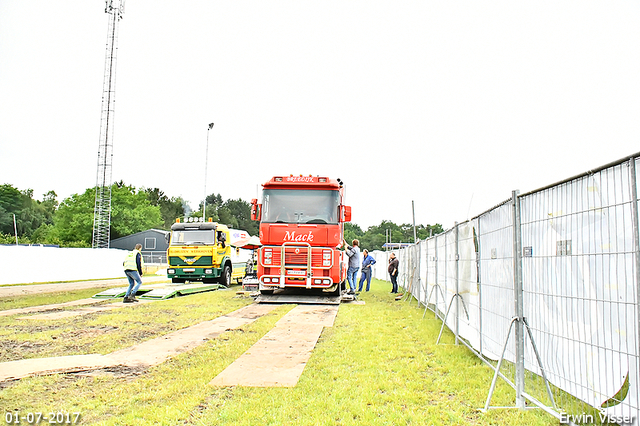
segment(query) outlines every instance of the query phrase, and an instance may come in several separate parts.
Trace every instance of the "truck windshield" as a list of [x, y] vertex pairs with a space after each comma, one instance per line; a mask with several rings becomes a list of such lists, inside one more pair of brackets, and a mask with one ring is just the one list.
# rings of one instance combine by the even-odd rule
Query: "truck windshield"
[[195, 229], [191, 230], [177, 230], [172, 232], [171, 245], [207, 245], [214, 244], [214, 230], [200, 230]]
[[338, 190], [295, 190], [272, 189], [263, 191], [262, 222], [272, 223], [333, 224], [338, 224], [338, 209], [340, 201], [340, 196]]

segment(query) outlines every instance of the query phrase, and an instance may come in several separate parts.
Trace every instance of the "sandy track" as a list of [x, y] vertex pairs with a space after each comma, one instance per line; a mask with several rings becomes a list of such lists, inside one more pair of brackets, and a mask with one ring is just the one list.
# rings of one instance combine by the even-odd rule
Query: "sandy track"
[[[125, 287], [129, 285], [126, 278], [118, 279], [88, 281], [66, 282], [47, 284], [18, 285], [6, 286], [0, 286], [0, 298], [39, 294], [68, 291], [91, 288]], [[143, 284], [157, 282], [170, 282], [162, 276], [142, 276]]]

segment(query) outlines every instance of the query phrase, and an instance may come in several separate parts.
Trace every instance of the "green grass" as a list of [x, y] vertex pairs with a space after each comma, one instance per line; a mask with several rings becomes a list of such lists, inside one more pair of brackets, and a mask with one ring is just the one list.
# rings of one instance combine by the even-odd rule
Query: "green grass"
[[[422, 319], [423, 310], [394, 299], [389, 293], [389, 284], [374, 280], [371, 292], [360, 295], [365, 305], [345, 304], [341, 306], [334, 326], [324, 330], [297, 386], [293, 388], [212, 387], [209, 382], [271, 329], [277, 320], [294, 307], [288, 304], [240, 329], [229, 331], [197, 348], [144, 371], [121, 369], [94, 376], [60, 375], [22, 379], [7, 386], [0, 393], [0, 406], [6, 410], [81, 412], [81, 424], [127, 425], [453, 425], [557, 425], [558, 420], [539, 410], [491, 410], [487, 413], [478, 412], [486, 400], [493, 372], [462, 345], [455, 345], [453, 335], [446, 330], [439, 345], [435, 344], [441, 323], [431, 318]], [[99, 314], [67, 321], [36, 322], [41, 326], [56, 326], [68, 333], [98, 326], [118, 328], [87, 340], [67, 334], [67, 344], [77, 339], [78, 352], [93, 353], [128, 346], [151, 337], [151, 330], [162, 328], [161, 334], [219, 316], [249, 303], [249, 298], [237, 298], [234, 291], [216, 291]], [[514, 405], [514, 391], [500, 379], [491, 405]], [[0, 324], [3, 328], [18, 320], [11, 319]], [[146, 329], [143, 337], [134, 333]]]

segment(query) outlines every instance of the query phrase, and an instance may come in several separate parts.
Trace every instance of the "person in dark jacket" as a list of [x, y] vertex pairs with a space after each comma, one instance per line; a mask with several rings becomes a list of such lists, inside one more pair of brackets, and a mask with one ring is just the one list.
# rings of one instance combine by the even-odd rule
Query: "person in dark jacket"
[[398, 293], [398, 285], [397, 281], [398, 273], [399, 262], [394, 253], [392, 252], [390, 255], [388, 270], [392, 284], [392, 289], [391, 293]]
[[377, 262], [369, 253], [366, 248], [363, 252], [363, 257], [364, 257], [361, 270], [361, 277], [359, 283], [359, 287], [358, 291], [361, 292], [363, 288], [363, 284], [365, 279], [367, 280], [366, 291], [368, 292], [370, 289], [370, 284], [372, 276], [372, 271], [371, 267]]
[[142, 267], [143, 263], [141, 252], [142, 244], [136, 244], [135, 248], [127, 254], [123, 263], [125, 275], [127, 276], [129, 283], [129, 287], [123, 300], [123, 303], [130, 303], [139, 301], [134, 297], [142, 283], [141, 277], [143, 273]]

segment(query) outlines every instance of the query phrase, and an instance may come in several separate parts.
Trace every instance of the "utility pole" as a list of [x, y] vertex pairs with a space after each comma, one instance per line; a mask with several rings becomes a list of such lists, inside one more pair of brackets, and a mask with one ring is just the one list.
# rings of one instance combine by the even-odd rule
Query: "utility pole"
[[209, 131], [213, 128], [214, 124], [213, 122], [209, 123], [207, 133], [206, 151], [205, 158], [205, 163], [204, 186], [204, 199], [203, 204], [202, 221], [206, 223], [205, 213], [206, 215], [206, 204], [207, 192], [206, 188], [207, 178], [208, 156], [209, 138]]
[[18, 245], [18, 239], [17, 232], [16, 219], [15, 214], [13, 214], [13, 218], [14, 232], [15, 237], [16, 245]]
[[112, 170], [114, 110], [115, 106], [116, 59], [118, 35], [118, 24], [123, 15], [124, 9], [124, 0], [106, 0], [105, 13], [109, 14], [108, 33], [106, 47], [101, 114], [101, 121], [96, 180], [92, 248], [109, 248], [110, 240], [111, 198]]
[[413, 224], [414, 243], [414, 244], [417, 243], [416, 227], [415, 222], [415, 215], [414, 200], [412, 200], [412, 206]]

